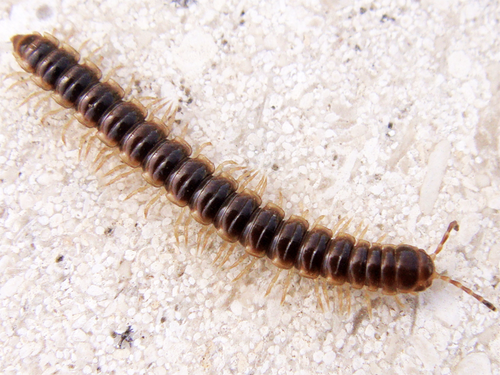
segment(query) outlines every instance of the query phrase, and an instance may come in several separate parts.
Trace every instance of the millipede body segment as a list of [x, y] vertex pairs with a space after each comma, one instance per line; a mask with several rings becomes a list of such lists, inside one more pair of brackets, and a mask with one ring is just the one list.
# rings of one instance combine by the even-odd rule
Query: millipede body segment
[[79, 54], [69, 47], [62, 45], [53, 36], [34, 33], [29, 35], [17, 35], [12, 38], [15, 57], [23, 69], [34, 75], [34, 80], [42, 89], [54, 91], [54, 99], [64, 107], [74, 109], [78, 120], [87, 127], [97, 129], [99, 139], [110, 147], [118, 147], [122, 161], [134, 168], [141, 167], [146, 181], [156, 187], [165, 187], [169, 200], [182, 207], [188, 206], [194, 219], [204, 225], [213, 225], [220, 236], [226, 241], [243, 245], [249, 255], [260, 258], [268, 257], [273, 264], [282, 269], [297, 269], [301, 276], [313, 279], [321, 278], [331, 285], [351, 284], [356, 289], [380, 290], [387, 295], [420, 292], [430, 287], [434, 279], [440, 278], [462, 289], [492, 310], [496, 310], [494, 305], [458, 282], [436, 272], [433, 259], [441, 250], [451, 231], [458, 228], [456, 222], [451, 223], [435, 253], [429, 256], [424, 250], [408, 245], [384, 245], [356, 239], [352, 236], [341, 232], [337, 233], [316, 224], [311, 229], [307, 220], [296, 215], [286, 218], [282, 209], [271, 203], [263, 206], [258, 194], [248, 189], [244, 189], [231, 177], [215, 170], [213, 164], [202, 156], [193, 157], [191, 149], [182, 139], [169, 137], [169, 129], [160, 121], [148, 115], [147, 111], [135, 101], [124, 101], [124, 91], [112, 81], [102, 82], [99, 70], [89, 63], [79, 63]]

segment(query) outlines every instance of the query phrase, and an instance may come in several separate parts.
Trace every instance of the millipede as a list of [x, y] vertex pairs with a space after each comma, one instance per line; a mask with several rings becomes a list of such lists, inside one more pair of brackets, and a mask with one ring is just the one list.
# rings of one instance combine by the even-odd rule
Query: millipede
[[258, 259], [266, 257], [279, 269], [271, 281], [268, 293], [282, 270], [288, 270], [283, 298], [291, 281], [291, 276], [295, 271], [302, 277], [315, 280], [315, 290], [320, 303], [319, 289], [320, 281], [327, 301], [327, 285], [338, 286], [349, 284], [352, 288], [373, 291], [381, 290], [384, 295], [413, 294], [427, 290], [437, 278], [455, 286], [476, 299], [492, 311], [497, 311], [494, 305], [459, 282], [436, 271], [434, 261], [453, 230], [458, 230], [457, 221], [451, 222], [435, 251], [431, 255], [417, 247], [405, 244], [398, 245], [374, 243], [361, 239], [367, 230], [358, 233], [358, 239], [344, 232], [348, 224], [339, 222], [333, 231], [319, 224], [320, 218], [312, 225], [303, 217], [293, 215], [286, 217], [280, 204], [262, 203], [261, 196], [267, 183], [263, 177], [254, 190], [246, 188], [256, 173], [245, 171], [237, 180], [222, 168], [228, 165], [223, 162], [217, 167], [199, 152], [193, 153], [189, 144], [180, 137], [171, 136], [172, 117], [159, 119], [136, 100], [125, 101], [125, 91], [111, 79], [102, 79], [101, 71], [89, 61], [80, 62], [80, 53], [49, 34], [32, 33], [27, 35], [16, 35], [11, 38], [16, 59], [22, 68], [32, 75], [33, 81], [44, 90], [53, 92], [52, 96], [62, 107], [74, 109], [76, 119], [84, 125], [97, 131], [97, 137], [109, 148], [117, 149], [123, 163], [134, 169], [141, 167], [144, 178], [148, 184], [166, 191], [167, 198], [176, 205], [191, 210], [187, 222], [192, 218], [204, 226], [204, 234], [197, 244], [206, 249], [210, 236], [216, 233], [225, 241], [217, 253], [216, 260], [226, 252], [222, 262], [226, 261], [239, 243], [246, 249], [235, 265], [249, 257], [253, 260], [243, 270], [248, 272]]

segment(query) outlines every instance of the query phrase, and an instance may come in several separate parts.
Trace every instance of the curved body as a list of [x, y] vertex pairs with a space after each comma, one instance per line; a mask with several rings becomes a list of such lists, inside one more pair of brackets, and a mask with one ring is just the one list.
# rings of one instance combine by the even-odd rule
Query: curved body
[[[110, 83], [100, 81], [100, 72], [84, 64], [78, 64], [79, 55], [60, 46], [55, 39], [37, 34], [13, 36], [12, 40], [16, 57], [23, 68], [37, 77], [35, 81], [44, 89], [54, 91], [58, 96], [56, 100], [66, 107], [75, 109], [79, 120], [86, 126], [97, 129], [99, 138], [109, 147], [119, 147], [123, 161], [133, 168], [142, 167], [144, 178], [153, 186], [165, 188], [170, 200], [181, 207], [188, 206], [195, 220], [204, 225], [213, 225], [224, 241], [241, 243], [249, 255], [260, 258], [266, 256], [278, 267], [284, 269], [296, 268], [301, 276], [313, 279], [320, 277], [334, 285], [351, 284], [354, 288], [381, 289], [384, 294], [419, 292], [429, 287], [434, 279], [440, 277], [435, 271], [432, 257], [422, 250], [408, 245], [382, 245], [356, 239], [350, 235], [342, 233], [333, 234], [329, 229], [319, 226], [309, 227], [309, 223], [303, 218], [294, 215], [286, 219], [283, 210], [272, 203], [262, 207], [260, 197], [254, 192], [240, 187], [234, 179], [223, 174], [215, 173], [213, 164], [202, 157], [192, 157], [190, 148], [183, 140], [169, 138], [167, 127], [160, 122], [149, 118], [145, 110], [139, 104], [123, 101], [123, 90]], [[492, 308], [491, 303], [482, 300], [488, 307]]]

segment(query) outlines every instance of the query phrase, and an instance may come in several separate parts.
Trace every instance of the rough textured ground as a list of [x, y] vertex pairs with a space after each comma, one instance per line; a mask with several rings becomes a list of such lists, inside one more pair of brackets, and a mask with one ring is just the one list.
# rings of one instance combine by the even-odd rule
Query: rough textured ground
[[[294, 279], [284, 305], [280, 306], [282, 278], [269, 297], [263, 295], [276, 268], [262, 261], [239, 282], [230, 282], [244, 267], [219, 270], [211, 264], [219, 242], [202, 256], [196, 255], [197, 226], [191, 226], [189, 246], [177, 246], [172, 229], [180, 211], [163, 198], [146, 219], [142, 212], [154, 189], [123, 201], [130, 192], [143, 185], [139, 173], [105, 188], [104, 172], [119, 163], [115, 160], [96, 174], [91, 162], [99, 149], [96, 142], [88, 157], [79, 162], [79, 142], [86, 129], [76, 124], [69, 128], [66, 146], [61, 140], [62, 128], [69, 115], [65, 112], [48, 117], [44, 126], [40, 118], [57, 105], [40, 96], [17, 108], [36, 87], [28, 83], [6, 90], [25, 76], [5, 76], [20, 69], [11, 54], [10, 36], [17, 33], [48, 31], [77, 48], [85, 42], [81, 55], [89, 56], [106, 72], [119, 65], [112, 77], [125, 88], [131, 82], [133, 98], [162, 97], [180, 101], [176, 136], [189, 123], [185, 137], [194, 147], [211, 142], [202, 152], [217, 164], [228, 159], [261, 171], [270, 179], [264, 199], [277, 202], [282, 190], [287, 213], [307, 214], [311, 222], [324, 215], [323, 224], [333, 227], [339, 216], [352, 218], [351, 233], [360, 222], [371, 225], [365, 239], [374, 240], [386, 232], [389, 243], [405, 241], [433, 252], [449, 222], [457, 219], [462, 227], [436, 261], [439, 270], [462, 281], [497, 304], [500, 255], [499, 194], [500, 6], [494, 1], [383, 1], [189, 1], [184, 6], [166, 1], [120, 1], [51, 3], [34, 1], [6, 1], [0, 7], [0, 258], [0, 367], [5, 374], [99, 373], [134, 374], [305, 374], [312, 373], [369, 374], [499, 374], [500, 338], [498, 316], [454, 287], [439, 281], [419, 297], [403, 297], [404, 307], [376, 292], [370, 295], [374, 309], [370, 319], [362, 293], [354, 292], [351, 313], [342, 314], [337, 306], [324, 313], [318, 308], [311, 281]], [[120, 335], [131, 325], [133, 342], [119, 347]]]

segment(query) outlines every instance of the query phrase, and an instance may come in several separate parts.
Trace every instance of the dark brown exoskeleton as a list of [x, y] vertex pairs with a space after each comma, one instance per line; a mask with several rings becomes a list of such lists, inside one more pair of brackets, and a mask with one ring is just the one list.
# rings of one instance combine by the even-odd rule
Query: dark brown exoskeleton
[[453, 229], [458, 230], [457, 222], [451, 223], [436, 251], [430, 255], [423, 250], [407, 245], [384, 245], [356, 239], [352, 236], [341, 232], [335, 234], [329, 229], [316, 225], [309, 229], [309, 223], [303, 218], [294, 215], [286, 219], [283, 210], [272, 203], [262, 206], [259, 189], [255, 192], [245, 188], [243, 184], [214, 168], [213, 164], [202, 156], [192, 157], [190, 146], [180, 138], [169, 138], [169, 129], [160, 121], [148, 114], [144, 107], [134, 101], [123, 101], [124, 91], [112, 81], [102, 82], [99, 70], [89, 63], [79, 64], [79, 54], [69, 47], [63, 46], [52, 36], [35, 33], [28, 35], [17, 35], [12, 38], [16, 58], [23, 69], [34, 74], [34, 80], [42, 89], [54, 91], [54, 99], [64, 107], [74, 109], [78, 120], [88, 127], [97, 129], [99, 139], [110, 147], [118, 147], [122, 161], [133, 168], [141, 167], [146, 181], [153, 186], [165, 188], [169, 200], [182, 207], [188, 207], [194, 219], [207, 227], [207, 236], [215, 231], [228, 243], [232, 243], [231, 249], [239, 242], [254, 259], [251, 265], [258, 259], [266, 256], [280, 269], [297, 269], [301, 276], [313, 279], [321, 279], [332, 285], [350, 284], [357, 289], [365, 288], [372, 291], [381, 289], [384, 294], [415, 293], [428, 289], [435, 279], [441, 279], [458, 287], [495, 312], [494, 305], [458, 282], [436, 272], [434, 261]]

